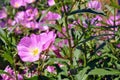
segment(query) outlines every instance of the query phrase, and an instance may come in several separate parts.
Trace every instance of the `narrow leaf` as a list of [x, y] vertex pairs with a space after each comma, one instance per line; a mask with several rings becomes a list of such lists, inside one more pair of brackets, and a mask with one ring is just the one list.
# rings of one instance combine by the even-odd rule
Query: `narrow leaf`
[[106, 16], [105, 15], [103, 12], [99, 12], [91, 9], [89, 8], [87, 9], [83, 9], [79, 10], [81, 9], [77, 10], [76, 10], [70, 13], [69, 15], [77, 14], [80, 13], [78, 14], [85, 13], [90, 13], [95, 14], [102, 15]]
[[92, 70], [87, 74], [90, 75], [120, 75], [120, 71], [112, 69], [103, 69], [97, 68]]

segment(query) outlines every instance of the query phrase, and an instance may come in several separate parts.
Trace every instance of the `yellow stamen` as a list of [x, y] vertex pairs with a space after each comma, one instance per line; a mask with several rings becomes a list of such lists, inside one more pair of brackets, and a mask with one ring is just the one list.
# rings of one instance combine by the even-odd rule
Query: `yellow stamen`
[[39, 49], [38, 48], [34, 48], [32, 51], [32, 53], [35, 57], [38, 53], [39, 55]]
[[15, 5], [15, 7], [19, 7], [19, 3], [16, 2]]

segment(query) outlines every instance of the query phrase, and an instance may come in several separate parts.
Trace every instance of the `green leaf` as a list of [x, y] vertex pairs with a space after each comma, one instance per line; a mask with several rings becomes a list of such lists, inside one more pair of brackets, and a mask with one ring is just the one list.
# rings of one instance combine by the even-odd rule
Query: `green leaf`
[[80, 70], [78, 74], [74, 77], [76, 77], [76, 80], [86, 80], [87, 76], [88, 78], [87, 72], [89, 68], [90, 67], [87, 67], [83, 68], [83, 70]]
[[107, 54], [103, 54], [101, 57], [107, 56], [116, 60], [118, 60], [117, 57], [116, 57], [112, 54], [111, 54], [105, 53]]
[[12, 56], [10, 54], [4, 53], [2, 56], [3, 58], [7, 60], [10, 64], [13, 64], [14, 62]]
[[7, 43], [7, 37], [5, 32], [1, 27], [0, 30], [0, 38], [6, 45]]
[[120, 71], [120, 64], [116, 62], [115, 63], [115, 64], [118, 70], [119, 69]]
[[27, 80], [38, 80], [38, 76], [35, 76], [30, 78], [24, 79]]
[[96, 68], [92, 70], [87, 74], [90, 75], [120, 75], [120, 71], [113, 69], [107, 68], [109, 69], [107, 69]]
[[0, 70], [0, 74], [9, 74], [3, 70]]
[[81, 9], [73, 11], [68, 15], [78, 14], [79, 12], [79, 14], [86, 13], [90, 13], [95, 14], [102, 15], [106, 16], [105, 15], [103, 12], [99, 12], [91, 9], [89, 8], [87, 9], [83, 9], [79, 10]]
[[48, 65], [52, 65], [56, 63], [54, 62], [63, 63], [61, 64], [66, 64], [66, 66], [69, 62], [70, 61], [66, 59], [65, 61], [65, 59], [55, 58], [49, 58], [49, 59], [45, 64], [44, 62], [44, 66]]
[[110, 0], [112, 4], [110, 5], [115, 8], [120, 9], [120, 6], [117, 4], [116, 4], [115, 0]]

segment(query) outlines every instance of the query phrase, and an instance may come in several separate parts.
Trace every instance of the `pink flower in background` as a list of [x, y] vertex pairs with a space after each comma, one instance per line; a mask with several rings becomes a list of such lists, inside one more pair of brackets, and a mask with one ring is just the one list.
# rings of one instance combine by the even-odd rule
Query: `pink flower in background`
[[32, 3], [36, 1], [37, 0], [24, 0], [24, 2], [28, 3]]
[[[49, 11], [45, 16], [43, 19], [43, 21], [50, 21], [51, 19], [51, 21], [60, 19], [61, 17], [59, 14], [55, 13]], [[45, 14], [45, 11], [42, 11], [42, 14]]]
[[120, 25], [120, 15], [116, 15], [118, 16], [113, 17], [115, 16], [110, 16], [108, 20], [107, 19], [107, 24], [111, 25], [109, 26], [114, 26], [114, 22], [115, 20], [115, 25]]
[[39, 22], [39, 29], [42, 31], [49, 31], [49, 26], [43, 24], [47, 24], [44, 22]]
[[93, 25], [98, 26], [102, 26], [101, 20], [102, 21], [103, 20], [101, 16], [95, 16], [97, 17], [93, 18]]
[[23, 11], [17, 12], [17, 13], [15, 17], [15, 22], [16, 20], [17, 24], [19, 24], [25, 27], [29, 28], [33, 28], [34, 29], [39, 28], [39, 24], [36, 20], [37, 16], [38, 16], [38, 12], [37, 8], [29, 7], [25, 10], [27, 11]]
[[41, 42], [43, 51], [51, 47], [54, 41], [55, 41], [56, 35], [53, 31], [49, 31], [51, 32], [48, 32], [40, 34], [40, 37], [42, 41]]
[[115, 45], [119, 48], [120, 48], [120, 44]]
[[97, 16], [94, 18], [88, 18], [90, 19], [86, 18], [83, 22], [83, 26], [84, 28], [88, 28], [88, 24], [96, 26], [102, 26], [101, 21], [102, 21], [102, 17], [101, 16]]
[[11, 7], [12, 5], [14, 8], [18, 8], [22, 6], [26, 6], [26, 2], [25, 4], [24, 0], [10, 0]]
[[46, 70], [51, 73], [55, 73], [55, 67], [53, 66], [47, 66]]
[[65, 10], [64, 9], [63, 5], [61, 11], [62, 9], [62, 13], [63, 12], [66, 10], [67, 13], [69, 8], [67, 7], [69, 6], [65, 6]]
[[39, 24], [35, 21], [27, 21], [29, 22], [25, 22], [24, 25], [25, 27], [29, 28], [38, 29], [39, 28]]
[[102, 6], [100, 2], [96, 0], [94, 1], [92, 1], [92, 0], [88, 2], [88, 8], [91, 8], [97, 10], [101, 10]]
[[15, 17], [14, 17], [16, 22], [18, 23], [22, 23], [20, 22], [24, 21], [25, 12], [23, 11], [19, 11], [21, 12], [17, 12]]
[[22, 6], [26, 6], [27, 4], [35, 2], [37, 0], [10, 0], [11, 7], [12, 5], [14, 8], [18, 8]]
[[55, 3], [55, 1], [53, 0], [48, 0], [48, 4], [49, 6], [53, 6]]
[[26, 9], [24, 17], [26, 21], [28, 21], [36, 19], [36, 18], [38, 15], [38, 9], [36, 8], [34, 8], [30, 6], [31, 7], [29, 7]]
[[38, 11], [37, 8], [29, 7], [25, 10], [27, 11], [23, 11], [17, 12], [17, 13], [15, 17], [16, 22], [23, 22], [28, 21], [35, 20], [38, 15]]
[[52, 45], [54, 46], [51, 46], [51, 48], [55, 54], [57, 58], [63, 58], [61, 54], [60, 55], [60, 51], [56, 46]]
[[6, 22], [4, 21], [0, 21], [0, 27], [2, 28], [6, 27]]
[[[3, 74], [1, 75], [3, 79], [4, 80], [16, 80], [15, 72], [10, 68], [12, 67], [7, 66], [4, 71], [10, 74], [10, 76], [6, 75], [8, 74]], [[17, 74], [18, 80], [23, 80], [23, 77], [19, 74]]]
[[22, 38], [17, 46], [18, 54], [22, 60], [22, 61], [29, 62], [33, 62], [39, 60], [40, 53], [45, 50], [49, 49], [54, 41], [56, 36], [53, 31], [50, 32], [42, 33], [40, 35], [36, 35], [34, 34], [30, 35], [30, 37], [24, 37]]
[[7, 17], [7, 12], [3, 9], [4, 10], [0, 10], [0, 19], [3, 19]]

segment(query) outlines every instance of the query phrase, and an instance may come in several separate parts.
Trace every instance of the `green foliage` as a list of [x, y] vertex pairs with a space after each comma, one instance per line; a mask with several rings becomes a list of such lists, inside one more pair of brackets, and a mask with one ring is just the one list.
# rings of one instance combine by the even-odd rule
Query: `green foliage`
[[[0, 28], [0, 57], [1, 63], [3, 69], [7, 66], [5, 65], [11, 65], [15, 71], [16, 72], [15, 74], [21, 73], [20, 74], [26, 70], [26, 74], [32, 74], [32, 77], [28, 78], [28, 75], [24, 75], [24, 80], [107, 80], [119, 80], [120, 78], [120, 48], [116, 45], [120, 43], [120, 25], [115, 24], [115, 22], [120, 20], [113, 20], [114, 25], [107, 23], [107, 21], [111, 15], [115, 18], [117, 14], [117, 10], [120, 9], [120, 7], [114, 0], [110, 0], [110, 4], [102, 5], [102, 10], [98, 11], [93, 9], [87, 8], [88, 2], [91, 0], [55, 0], [55, 5], [51, 6], [47, 6], [47, 0], [36, 0], [36, 2], [28, 5], [35, 7], [39, 10], [39, 14], [36, 21], [38, 22], [42, 22], [44, 23], [39, 24], [39, 26], [46, 26], [50, 27], [48, 31], [55, 31], [56, 37], [54, 44], [55, 45], [51, 47], [45, 51], [41, 52], [40, 58], [42, 56], [44, 56], [37, 61], [31, 63], [27, 62], [23, 62], [18, 55], [17, 46], [19, 42], [24, 36], [28, 36], [32, 34], [39, 34], [46, 31], [43, 31], [39, 29], [35, 29], [27, 28], [22, 25], [16, 24], [18, 25], [9, 25], [4, 27], [6, 28]], [[3, 4], [7, 6], [6, 7], [8, 12], [8, 18], [12, 18], [13, 19], [17, 12], [26, 10], [26, 7], [23, 7], [16, 9], [10, 6], [9, 1], [10, 0], [0, 0], [0, 7], [1, 9]], [[47, 14], [49, 11], [57, 13], [61, 15], [61, 19], [57, 20], [51, 20], [51, 24], [47, 20], [45, 24], [43, 21], [43, 19]], [[46, 67], [50, 66], [54, 67], [54, 71], [52, 72], [48, 71]], [[11, 77], [11, 75], [3, 70], [1, 68], [0, 73], [1, 74], [5, 74]], [[23, 33], [15, 33], [15, 30], [19, 27], [22, 32]], [[93, 23], [92, 20], [98, 16], [102, 18], [100, 22], [97, 18]], [[43, 15], [41, 11], [46, 11]], [[57, 52], [61, 56], [59, 57], [57, 56]], [[4, 21], [8, 19], [2, 19], [4, 20], [0, 20], [0, 21]], [[102, 25], [97, 25], [95, 24], [99, 23]], [[63, 9], [67, 7], [67, 10]], [[60, 38], [58, 34], [58, 33], [60, 33]], [[55, 50], [52, 48], [55, 47]]]

